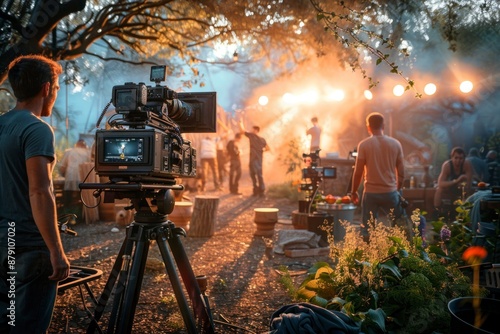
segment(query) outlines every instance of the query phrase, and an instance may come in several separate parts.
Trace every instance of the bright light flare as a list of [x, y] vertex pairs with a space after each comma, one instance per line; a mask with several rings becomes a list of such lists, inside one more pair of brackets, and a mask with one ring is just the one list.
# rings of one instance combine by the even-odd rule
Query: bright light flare
[[365, 90], [363, 94], [364, 94], [364, 97], [368, 100], [372, 100], [373, 98], [373, 93], [369, 90]]
[[258, 100], [259, 105], [264, 106], [268, 104], [269, 100], [267, 96], [263, 95], [264, 96], [260, 96]]
[[327, 100], [334, 101], [340, 101], [344, 100], [345, 96], [345, 92], [342, 90], [340, 89], [336, 89], [332, 91], [327, 95]]
[[472, 91], [473, 87], [473, 83], [470, 81], [463, 81], [460, 85], [460, 91], [464, 93], [468, 93]]
[[435, 94], [437, 90], [437, 88], [435, 84], [433, 83], [429, 83], [425, 85], [424, 90], [425, 94], [430, 95], [428, 96]]
[[282, 99], [283, 103], [287, 105], [291, 105], [295, 104], [297, 99], [294, 94], [290, 93], [285, 93], [284, 95], [283, 93]]
[[318, 100], [319, 99], [319, 95], [317, 91], [315, 90], [309, 90], [298, 96], [298, 99], [300, 103], [308, 104], [310, 105], [315, 104]]
[[401, 85], [397, 84], [399, 85], [394, 86], [393, 90], [393, 94], [396, 96], [402, 96], [405, 90], [405, 88]]

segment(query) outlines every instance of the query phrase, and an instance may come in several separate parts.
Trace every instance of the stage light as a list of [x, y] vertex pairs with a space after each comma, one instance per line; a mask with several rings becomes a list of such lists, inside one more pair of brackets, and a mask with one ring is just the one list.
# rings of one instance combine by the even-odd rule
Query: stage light
[[393, 90], [393, 94], [396, 96], [402, 96], [405, 90], [405, 88], [401, 85], [397, 84], [399, 85], [394, 86]]
[[427, 83], [429, 84], [425, 85], [424, 90], [425, 94], [430, 95], [436, 94], [435, 93], [437, 89], [436, 85], [432, 83]]
[[269, 101], [268, 97], [263, 95], [259, 97], [258, 102], [261, 106], [263, 106], [267, 105]]
[[464, 93], [468, 93], [472, 91], [473, 87], [473, 85], [471, 81], [463, 81], [460, 85], [460, 91]]
[[364, 97], [368, 100], [372, 100], [373, 98], [373, 93], [369, 90], [365, 90], [364, 93]]

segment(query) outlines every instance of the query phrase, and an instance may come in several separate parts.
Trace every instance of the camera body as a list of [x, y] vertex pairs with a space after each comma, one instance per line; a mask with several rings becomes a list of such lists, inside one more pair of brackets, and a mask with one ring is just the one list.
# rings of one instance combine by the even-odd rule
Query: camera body
[[166, 178], [175, 177], [196, 177], [196, 151], [188, 141], [182, 140], [177, 136], [167, 132], [163, 132], [155, 129], [129, 129], [127, 130], [100, 130], [96, 132], [96, 144], [95, 165], [96, 171], [99, 175], [113, 177], [125, 177], [132, 176], [141, 178], [148, 177]]
[[191, 142], [182, 137], [181, 132], [216, 132], [216, 92], [190, 93], [177, 93], [165, 86], [158, 85], [165, 79], [166, 66], [152, 66], [150, 77], [157, 85], [153, 87], [140, 83], [127, 82], [113, 87], [111, 103], [115, 106], [115, 112], [119, 116], [108, 120], [111, 130], [97, 130], [95, 145], [95, 168], [98, 175], [121, 180], [153, 180], [172, 179], [176, 177], [196, 177], [196, 150], [191, 146]]

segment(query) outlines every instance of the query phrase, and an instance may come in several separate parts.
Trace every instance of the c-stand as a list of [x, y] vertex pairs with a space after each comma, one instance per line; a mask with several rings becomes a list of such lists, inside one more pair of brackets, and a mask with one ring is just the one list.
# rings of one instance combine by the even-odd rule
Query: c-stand
[[[131, 333], [136, 307], [138, 301], [150, 244], [153, 239], [158, 246], [182, 316], [188, 333], [214, 333], [214, 324], [208, 303], [200, 288], [180, 239], [181, 235], [186, 235], [184, 230], [168, 220], [168, 216], [172, 211], [175, 203], [173, 190], [182, 190], [182, 186], [173, 184], [113, 183], [103, 184], [80, 184], [80, 189], [97, 189], [98, 194], [102, 191], [111, 191], [116, 193], [117, 198], [130, 198], [136, 211], [134, 220], [127, 228], [126, 237], [120, 249], [105, 287], [98, 301], [94, 314], [94, 319], [87, 328], [87, 333], [94, 333], [99, 327], [98, 322], [103, 314], [114, 287], [114, 295], [113, 304], [108, 324], [107, 333]], [[192, 313], [181, 285], [179, 274], [182, 279], [189, 298], [192, 304]], [[157, 210], [153, 211], [151, 206], [156, 206]]]

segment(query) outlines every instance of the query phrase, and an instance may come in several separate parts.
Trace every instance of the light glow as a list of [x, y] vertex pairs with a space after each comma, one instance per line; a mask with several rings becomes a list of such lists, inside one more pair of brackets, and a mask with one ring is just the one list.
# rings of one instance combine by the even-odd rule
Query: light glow
[[394, 86], [393, 90], [393, 94], [396, 96], [402, 96], [405, 90], [405, 88], [401, 85], [397, 84], [399, 85]]
[[460, 91], [464, 93], [468, 93], [472, 91], [473, 87], [473, 83], [470, 81], [463, 81], [460, 85]]
[[430, 95], [432, 95], [436, 93], [437, 89], [436, 85], [433, 83], [428, 83], [424, 88], [424, 90], [425, 94]]

